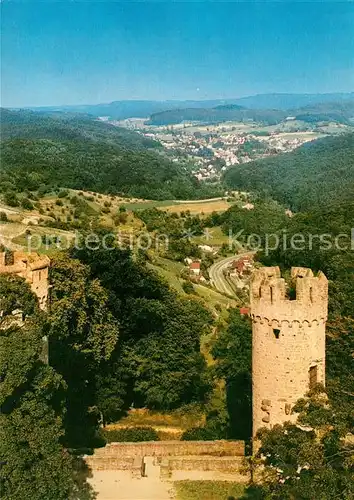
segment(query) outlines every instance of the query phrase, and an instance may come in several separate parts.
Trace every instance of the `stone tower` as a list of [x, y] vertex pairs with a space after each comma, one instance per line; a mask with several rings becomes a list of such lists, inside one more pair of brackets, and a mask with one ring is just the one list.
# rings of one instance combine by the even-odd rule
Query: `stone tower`
[[285, 280], [281, 277], [279, 267], [269, 267], [255, 270], [250, 289], [250, 298], [252, 325], [252, 373], [253, 405], [253, 438], [261, 427], [272, 428], [273, 425], [296, 420], [296, 415], [290, 413], [297, 400], [304, 396], [309, 389], [317, 383], [325, 384], [325, 326], [327, 318], [328, 290], [328, 280], [321, 271], [316, 278], [309, 268], [292, 268], [291, 275], [296, 284], [296, 297], [293, 301], [287, 298]]

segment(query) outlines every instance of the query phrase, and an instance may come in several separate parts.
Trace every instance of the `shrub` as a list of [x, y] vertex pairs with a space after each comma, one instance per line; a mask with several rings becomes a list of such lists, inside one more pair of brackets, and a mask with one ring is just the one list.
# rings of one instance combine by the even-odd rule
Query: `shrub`
[[0, 213], [0, 222], [8, 222], [8, 218], [6, 213], [2, 211]]
[[185, 293], [190, 294], [194, 294], [195, 292], [195, 290], [193, 284], [189, 281], [185, 281], [182, 283], [182, 287]]
[[37, 193], [39, 197], [43, 197], [48, 191], [48, 187], [47, 186], [42, 184], [43, 185], [40, 185], [37, 191]]
[[23, 198], [21, 201], [21, 205], [24, 209], [28, 210], [32, 210], [34, 207], [33, 203], [27, 198]]
[[108, 442], [130, 442], [153, 441], [158, 441], [159, 437], [156, 431], [152, 427], [144, 426], [139, 427], [130, 427], [112, 430], [104, 430], [103, 434], [107, 441]]
[[4, 194], [4, 201], [6, 205], [12, 206], [14, 207], [19, 206], [19, 201], [15, 192], [11, 191], [9, 191]]
[[63, 206], [63, 201], [61, 199], [57, 199], [55, 202], [56, 205], [59, 206]]
[[68, 190], [61, 190], [58, 194], [58, 198], [64, 198], [68, 196], [69, 192]]
[[201, 440], [206, 441], [215, 439], [214, 433], [210, 430], [206, 428], [202, 427], [195, 427], [185, 431], [182, 435], [181, 438], [182, 441], [196, 441]]

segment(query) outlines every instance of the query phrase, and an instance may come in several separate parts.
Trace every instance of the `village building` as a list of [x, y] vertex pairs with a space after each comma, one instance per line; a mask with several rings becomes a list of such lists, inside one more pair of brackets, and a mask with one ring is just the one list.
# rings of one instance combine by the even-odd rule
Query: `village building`
[[199, 276], [201, 272], [200, 262], [196, 261], [193, 262], [189, 264], [189, 268], [190, 274], [195, 276]]

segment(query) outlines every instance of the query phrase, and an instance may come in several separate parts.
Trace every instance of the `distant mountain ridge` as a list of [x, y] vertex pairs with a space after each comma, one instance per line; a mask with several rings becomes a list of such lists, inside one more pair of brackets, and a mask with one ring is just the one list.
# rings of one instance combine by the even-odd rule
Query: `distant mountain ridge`
[[238, 121], [245, 122], [250, 121], [259, 122], [265, 125], [275, 125], [283, 121], [289, 116], [295, 119], [310, 123], [327, 122], [331, 121], [348, 125], [354, 124], [354, 99], [352, 100], [344, 100], [336, 102], [323, 102], [311, 104], [300, 108], [290, 109], [285, 110], [279, 109], [261, 109], [247, 108], [237, 105], [220, 105], [210, 109], [208, 108], [196, 109], [190, 108], [166, 111], [152, 114], [148, 123], [152, 125], [171, 125], [191, 121], [195, 121], [207, 123], [216, 123], [226, 121]]
[[354, 100], [354, 92], [346, 93], [306, 94], [279, 93], [261, 94], [239, 98], [234, 98], [207, 100], [168, 100], [164, 101], [144, 100], [123, 100], [106, 103], [91, 105], [78, 105], [34, 107], [29, 107], [28, 109], [45, 112], [62, 111], [77, 113], [86, 113], [96, 116], [107, 116], [112, 119], [118, 120], [135, 117], [138, 118], [146, 118], [155, 113], [171, 110], [190, 108], [213, 108], [220, 106], [236, 105], [252, 109], [276, 109], [285, 111], [292, 108], [296, 108], [319, 103]]
[[198, 109], [190, 108], [171, 110], [152, 114], [147, 123], [151, 125], [171, 125], [186, 122], [218, 123], [226, 121], [241, 121], [239, 122], [255, 121], [263, 123], [267, 125], [274, 125], [284, 120], [288, 113], [281, 110], [263, 109], [265, 110], [249, 109], [235, 105], [224, 105], [211, 108], [206, 108]]

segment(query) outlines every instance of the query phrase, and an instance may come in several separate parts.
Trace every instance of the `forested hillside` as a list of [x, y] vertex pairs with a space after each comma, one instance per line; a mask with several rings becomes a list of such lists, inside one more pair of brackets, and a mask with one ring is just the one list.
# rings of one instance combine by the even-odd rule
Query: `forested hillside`
[[310, 123], [327, 122], [335, 122], [349, 125], [353, 125], [354, 105], [354, 101], [349, 99], [331, 102], [314, 102], [299, 108], [292, 106], [287, 109], [283, 107], [271, 106], [271, 98], [268, 104], [257, 108], [254, 106], [246, 107], [233, 103], [229, 103], [212, 107], [197, 108], [193, 107], [189, 107], [177, 109], [169, 109], [151, 114], [149, 123], [153, 125], [161, 125], [176, 124], [185, 121], [200, 121], [206, 123], [210, 123], [228, 121], [253, 121], [269, 125], [275, 125], [285, 120], [287, 116], [292, 116], [299, 120], [302, 120]]
[[222, 105], [212, 108], [204, 108], [200, 109], [190, 108], [170, 110], [153, 114], [151, 115], [149, 124], [156, 125], [176, 124], [185, 121], [199, 121], [209, 123], [227, 121], [257, 121], [269, 125], [277, 124], [283, 120], [287, 115], [285, 111], [268, 109], [262, 110], [247, 109], [237, 105]]
[[67, 113], [59, 113], [43, 114], [24, 110], [18, 111], [13, 111], [1, 108], [1, 139], [4, 140], [16, 138], [29, 139], [73, 140], [84, 139], [89, 139], [118, 146], [129, 149], [143, 150], [162, 147], [155, 141], [121, 127], [117, 127], [96, 119], [92, 116], [83, 114]]
[[166, 158], [161, 154], [149, 149], [158, 147], [158, 143], [146, 139], [135, 132], [131, 132], [86, 118], [71, 117], [67, 119], [43, 116], [28, 112], [10, 112], [6, 110], [2, 113], [2, 129], [0, 191], [7, 192], [37, 191], [41, 186], [48, 187], [61, 186], [67, 188], [81, 189], [153, 199], [164, 199], [205, 197], [213, 193], [201, 184], [182, 167]]
[[322, 139], [305, 145], [293, 152], [253, 162], [246, 165], [237, 165], [229, 169], [225, 175], [225, 181], [228, 186], [233, 189], [256, 191], [269, 195], [296, 210], [306, 210], [316, 205], [325, 206], [335, 200], [341, 201], [353, 199], [354, 193], [354, 133], [347, 135]]

